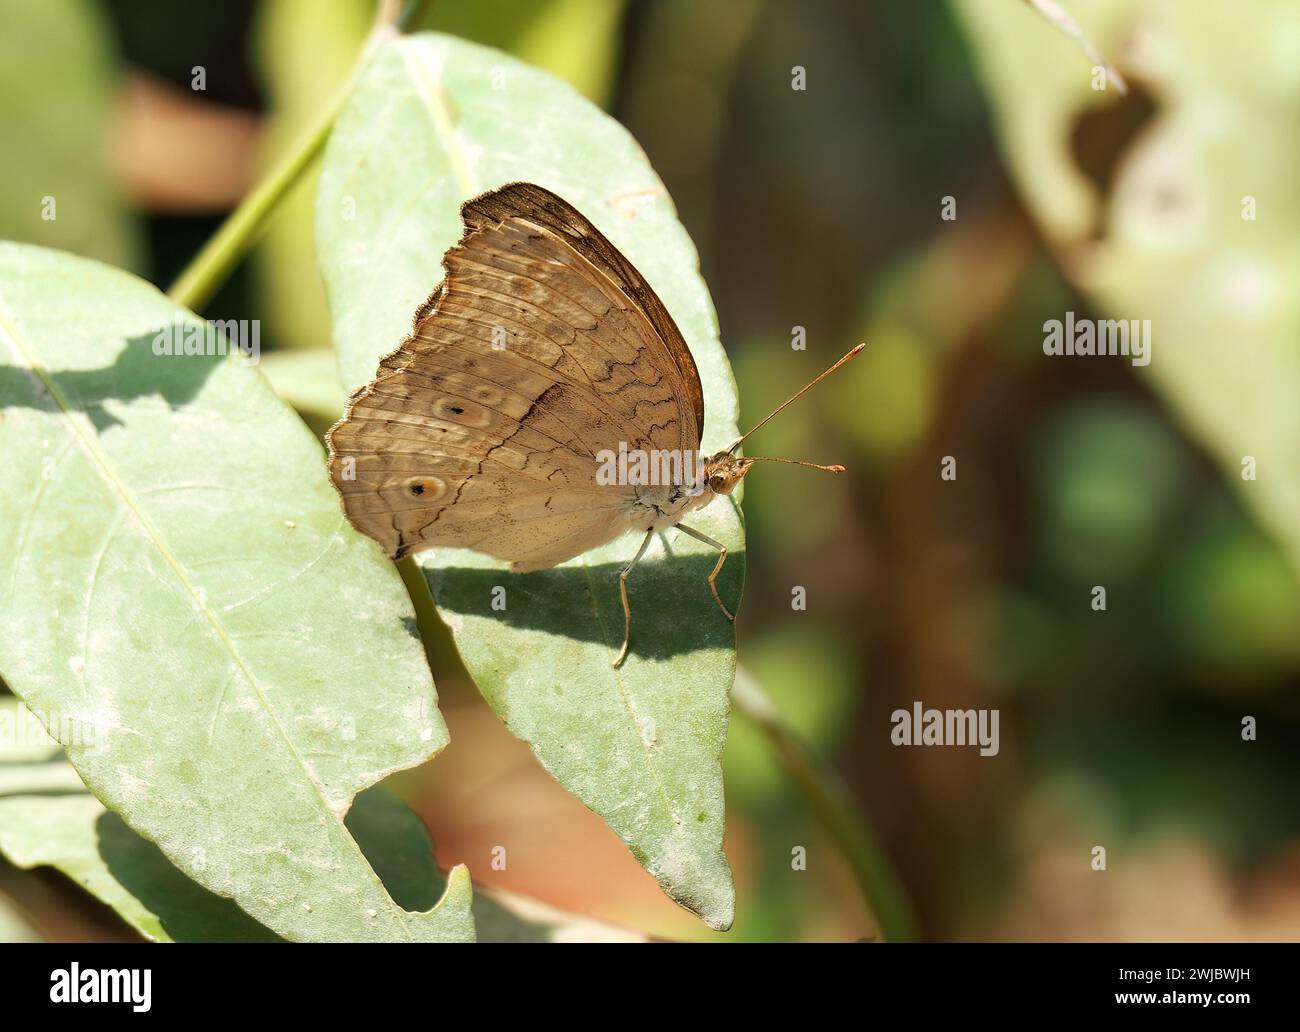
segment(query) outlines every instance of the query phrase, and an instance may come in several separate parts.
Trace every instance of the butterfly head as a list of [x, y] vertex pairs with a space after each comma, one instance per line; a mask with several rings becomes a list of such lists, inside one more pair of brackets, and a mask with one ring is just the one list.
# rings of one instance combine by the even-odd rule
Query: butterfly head
[[704, 476], [708, 488], [715, 494], [729, 495], [743, 478], [753, 464], [753, 459], [737, 457], [725, 451], [716, 453], [705, 461]]

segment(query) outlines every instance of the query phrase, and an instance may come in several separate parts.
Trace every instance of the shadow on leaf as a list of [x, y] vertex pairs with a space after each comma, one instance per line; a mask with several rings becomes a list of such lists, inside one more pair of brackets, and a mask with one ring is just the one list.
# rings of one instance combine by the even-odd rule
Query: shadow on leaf
[[[209, 891], [174, 866], [158, 847], [129, 828], [115, 813], [101, 815], [96, 824], [99, 853], [114, 878], [159, 920], [168, 935], [179, 942], [210, 941], [253, 942], [282, 941], [271, 931], [249, 916], [232, 901]], [[403, 803], [383, 789], [375, 787], [358, 794], [346, 818], [346, 826], [395, 902], [408, 911], [423, 912], [438, 904], [447, 879], [436, 865], [431, 840], [421, 820]]]
[[158, 355], [154, 353], [154, 341], [163, 330], [161, 326], [157, 331], [147, 332], [128, 339], [112, 364], [97, 369], [51, 372], [42, 368], [37, 372], [20, 367], [0, 365], [0, 407], [25, 407], [49, 412], [56, 406], [46, 389], [42, 377], [53, 383], [74, 409], [86, 413], [98, 432], [122, 423], [103, 407], [109, 400], [126, 402], [156, 395], [174, 409], [183, 407], [195, 398], [216, 364], [229, 360], [222, 355]]
[[[623, 615], [618, 586], [622, 563], [604, 563], [596, 565], [566, 565], [543, 571], [516, 574], [505, 568], [451, 567], [423, 568], [438, 606], [447, 612], [498, 620], [509, 628], [537, 631], [606, 646], [614, 654], [623, 640]], [[717, 560], [712, 554], [665, 554], [641, 561], [628, 578], [628, 594], [632, 617], [631, 656], [659, 660], [707, 648], [732, 648], [733, 627], [712, 599], [707, 580]], [[744, 574], [744, 552], [730, 554], [717, 581], [720, 596], [734, 613], [739, 602]], [[636, 551], [633, 537], [629, 535], [629, 557]]]
[[112, 876], [147, 909], [157, 917], [169, 936], [176, 941], [257, 942], [280, 941], [279, 937], [249, 916], [233, 902], [206, 889], [175, 867], [156, 846], [133, 831], [116, 814], [108, 812], [95, 822], [99, 853]]

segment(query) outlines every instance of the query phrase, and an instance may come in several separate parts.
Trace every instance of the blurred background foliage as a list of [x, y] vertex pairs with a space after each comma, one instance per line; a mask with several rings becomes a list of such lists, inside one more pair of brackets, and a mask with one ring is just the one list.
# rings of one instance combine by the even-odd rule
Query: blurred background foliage
[[[739, 627], [741, 661], [816, 757], [834, 767], [895, 868], [927, 939], [1300, 938], [1300, 711], [1300, 201], [1300, 10], [1286, 0], [1070, 3], [1085, 32], [1130, 83], [1129, 94], [1093, 89], [1091, 61], [1022, 0], [764, 3], [759, 0], [436, 0], [425, 25], [500, 47], [566, 79], [625, 123], [646, 149], [700, 250], [750, 423], [859, 338], [872, 347], [817, 397], [764, 430], [754, 451], [846, 464], [847, 478], [769, 467], [748, 482], [749, 582]], [[254, 0], [182, 5], [159, 0], [0, 0], [0, 131], [12, 144], [0, 171], [0, 235], [101, 257], [166, 286], [346, 72], [373, 15], [368, 0]], [[392, 784], [432, 828], [442, 865], [465, 860], [481, 881], [573, 912], [667, 937], [715, 937], [665, 899], [605, 826], [550, 779], [477, 697], [444, 632], [427, 643], [453, 739], [443, 756]], [[736, 715], [727, 748], [728, 844], [740, 892], [734, 939], [860, 939], [876, 933], [851, 871], [757, 725]], [[318, 431], [342, 408], [310, 235], [314, 176], [308, 176], [204, 315], [263, 319], [264, 372]], [[0, 937], [129, 938], [124, 925], [55, 874], [0, 867]], [[1001, 709], [1001, 753], [891, 747], [889, 714], [912, 705]], [[1043, 322], [1070, 309], [1082, 316], [1153, 320], [1153, 361], [1043, 357]], [[58, 196], [58, 222], [39, 220], [39, 197]], [[495, 844], [509, 845], [509, 871], [489, 869]], [[1091, 610], [1092, 586], [1107, 587], [1107, 611]], [[1258, 742], [1241, 741], [1244, 716], [1258, 720]], [[1107, 872], [1089, 866], [1094, 845], [1108, 849]], [[942, 457], [957, 458], [957, 480], [939, 479]], [[807, 612], [791, 610], [793, 586], [807, 588]], [[793, 847], [807, 848], [808, 871], [791, 870]], [[1241, 479], [1245, 455], [1257, 457], [1258, 480]], [[806, 69], [807, 91], [791, 90], [792, 67]], [[956, 221], [939, 218], [944, 196], [957, 200]], [[807, 331], [807, 351], [790, 349], [795, 326]], [[206, 69], [206, 90], [191, 89], [194, 66]]]

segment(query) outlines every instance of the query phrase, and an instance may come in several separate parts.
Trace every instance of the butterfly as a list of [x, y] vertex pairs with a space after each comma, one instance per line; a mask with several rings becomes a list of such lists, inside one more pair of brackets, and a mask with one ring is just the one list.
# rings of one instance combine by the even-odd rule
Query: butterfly
[[379, 366], [375, 380], [351, 393], [343, 418], [328, 431], [329, 471], [349, 523], [381, 544], [394, 560], [433, 546], [470, 548], [510, 562], [516, 573], [549, 568], [634, 530], [644, 534], [640, 547], [618, 576], [626, 633], [615, 667], [628, 655], [632, 625], [626, 582], [656, 533], [673, 527], [719, 551], [707, 581], [714, 600], [729, 620], [735, 620], [716, 589], [728, 550], [719, 542], [680, 521], [684, 516], [733, 491], [756, 461], [780, 461], [841, 473], [844, 467], [734, 454], [747, 436], [862, 349], [860, 344], [725, 450], [703, 457], [699, 452], [705, 415], [701, 381], [690, 350], [667, 309], [633, 264], [571, 204], [538, 185], [512, 182], [462, 205], [463, 237], [443, 258], [445, 279], [415, 313], [413, 331]]

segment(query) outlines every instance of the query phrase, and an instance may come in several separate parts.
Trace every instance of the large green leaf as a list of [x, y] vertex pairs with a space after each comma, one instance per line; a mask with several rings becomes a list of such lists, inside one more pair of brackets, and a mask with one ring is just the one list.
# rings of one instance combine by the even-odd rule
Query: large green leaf
[[[274, 941], [279, 937], [247, 916], [233, 902], [204, 889], [170, 863], [154, 845], [135, 833], [87, 792], [58, 745], [18, 699], [0, 697], [0, 854], [20, 868], [51, 866], [61, 871], [111, 908], [150, 941]], [[397, 904], [411, 910], [422, 910], [437, 903], [446, 879], [436, 867], [430, 835], [418, 816], [381, 786], [358, 793], [345, 824]], [[644, 936], [550, 909], [532, 900], [498, 893], [500, 901], [479, 894], [472, 903], [481, 941], [644, 941]], [[3, 916], [0, 910], [0, 942], [7, 941]], [[10, 935], [23, 933], [16, 925]]]
[[172, 865], [155, 846], [134, 832], [90, 794], [54, 739], [49, 737], [40, 721], [17, 698], [0, 698], [0, 854], [20, 869], [48, 865], [61, 871], [115, 911], [140, 934], [151, 941], [272, 941], [278, 937], [249, 917], [232, 902], [203, 888]]
[[[16, 867], [55, 867], [116, 912], [141, 935], [154, 942], [271, 942], [278, 938], [227, 899], [209, 891], [176, 869], [154, 844], [134, 832], [89, 792], [55, 795], [0, 795], [0, 852]], [[69, 763], [58, 765], [75, 775]]]
[[[638, 266], [672, 312], [700, 368], [706, 403], [705, 448], [719, 447], [736, 435], [736, 392], [693, 246], [643, 153], [623, 129], [566, 85], [501, 53], [431, 33], [397, 40], [376, 53], [333, 132], [325, 158], [317, 209], [317, 239], [345, 387], [350, 389], [372, 378], [379, 360], [409, 332], [413, 312], [442, 278], [442, 253], [460, 238], [459, 204], [488, 188], [523, 179], [554, 190], [583, 212]], [[623, 635], [616, 572], [639, 544], [629, 536], [550, 571], [520, 575], [477, 553], [436, 550], [419, 558], [467, 667], [489, 702], [553, 775], [607, 821], [669, 894], [718, 929], [731, 924], [735, 894], [721, 845], [724, 813], [720, 762], [735, 664], [733, 627], [712, 603], [705, 581], [717, 553], [677, 532], [660, 537], [630, 581], [634, 619], [632, 655], [620, 671], [609, 666]], [[724, 597], [737, 603], [743, 574], [743, 532], [736, 506], [719, 501], [690, 522], [727, 545], [732, 554], [720, 583]], [[495, 586], [506, 588], [505, 612], [490, 607]]]
[[[139, 835], [88, 792], [59, 795], [0, 795], [0, 853], [19, 868], [50, 866], [58, 869], [116, 912], [145, 938], [154, 941], [252, 942], [277, 941], [278, 937], [247, 915], [231, 901], [204, 888], [172, 865], [157, 847]], [[70, 764], [59, 764], [75, 776]]]
[[[1296, 41], [1300, 38], [1300, 7], [1290, 0], [1247, 0], [1235, 5], [1100, 0], [1069, 5], [1100, 52], [1118, 63], [1136, 92], [1122, 102], [1113, 89], [1094, 90], [1090, 62], [1028, 7], [1006, 1], [952, 0], [972, 44], [1010, 173], [1067, 275], [1112, 319], [1151, 319], [1153, 342], [1149, 366], [1135, 370], [1200, 441], [1300, 571], [1300, 301], [1300, 204], [1295, 186], [1300, 174], [1300, 136], [1291, 130], [1300, 118]], [[1242, 480], [1243, 457], [1257, 459], [1258, 480]]]
[[437, 752], [447, 738], [406, 595], [395, 571], [342, 521], [317, 441], [243, 357], [157, 355], [153, 345], [164, 328], [201, 323], [143, 282], [96, 263], [33, 247], [5, 244], [0, 249], [0, 449], [6, 460], [6, 490], [0, 498], [0, 673], [54, 734], [92, 792], [185, 873], [289, 940], [471, 939], [468, 875], [457, 873], [439, 909], [410, 915], [392, 901], [343, 824], [354, 793]]

